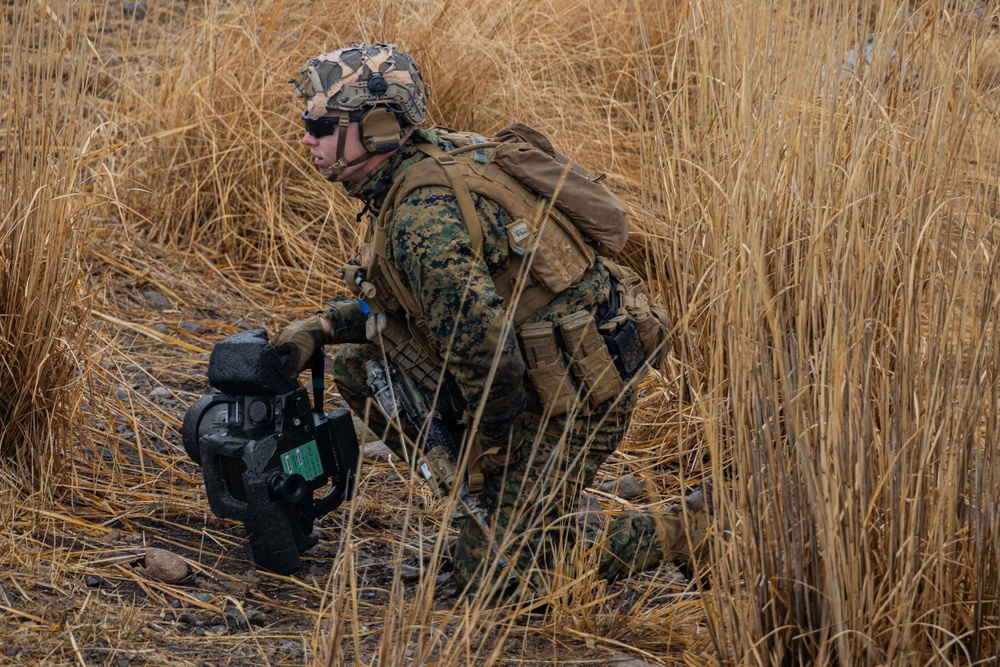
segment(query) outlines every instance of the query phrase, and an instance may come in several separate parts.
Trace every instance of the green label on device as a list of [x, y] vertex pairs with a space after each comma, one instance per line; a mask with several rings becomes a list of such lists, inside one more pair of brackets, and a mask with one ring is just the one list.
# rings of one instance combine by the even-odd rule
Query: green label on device
[[282, 467], [287, 474], [299, 474], [308, 481], [323, 475], [323, 468], [316, 441], [314, 440], [282, 454], [281, 459]]

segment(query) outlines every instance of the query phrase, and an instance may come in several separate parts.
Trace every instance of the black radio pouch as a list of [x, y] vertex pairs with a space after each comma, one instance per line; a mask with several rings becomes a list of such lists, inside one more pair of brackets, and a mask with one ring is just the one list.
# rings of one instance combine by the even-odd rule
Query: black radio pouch
[[623, 380], [627, 382], [633, 378], [642, 368], [645, 362], [645, 355], [636, 325], [632, 320], [626, 319], [611, 332], [603, 331], [602, 326], [618, 315], [621, 310], [621, 301], [618, 290], [618, 283], [612, 276], [611, 286], [608, 305], [600, 307], [595, 318], [599, 331], [607, 346], [616, 367]]

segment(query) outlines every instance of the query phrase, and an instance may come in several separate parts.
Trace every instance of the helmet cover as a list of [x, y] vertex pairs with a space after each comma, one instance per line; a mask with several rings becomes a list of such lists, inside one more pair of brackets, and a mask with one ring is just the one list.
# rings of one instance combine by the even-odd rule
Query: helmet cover
[[302, 117], [316, 120], [331, 111], [344, 110], [350, 113], [363, 111], [379, 105], [384, 106], [411, 125], [420, 125], [426, 118], [426, 100], [429, 90], [412, 58], [398, 51], [395, 45], [377, 43], [372, 45], [357, 44], [320, 55], [308, 61], [305, 67], [300, 70], [301, 80], [289, 80], [295, 85], [297, 94], [306, 101], [306, 108]]

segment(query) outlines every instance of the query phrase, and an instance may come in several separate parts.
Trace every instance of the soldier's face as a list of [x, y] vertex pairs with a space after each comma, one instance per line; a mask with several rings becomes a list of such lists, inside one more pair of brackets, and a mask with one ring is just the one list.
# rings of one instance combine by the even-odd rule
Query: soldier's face
[[[321, 137], [317, 137], [307, 131], [304, 135], [301, 143], [310, 148], [310, 154], [314, 164], [318, 168], [332, 166], [337, 160], [339, 137], [339, 131], [334, 124], [332, 133]], [[360, 137], [360, 128], [358, 122], [352, 122], [348, 127], [345, 139], [344, 157], [345, 161], [349, 162], [364, 155], [366, 151]], [[339, 182], [360, 180], [372, 167], [370, 159], [348, 168], [335, 179]], [[335, 119], [339, 117], [339, 112], [331, 112], [325, 116]]]

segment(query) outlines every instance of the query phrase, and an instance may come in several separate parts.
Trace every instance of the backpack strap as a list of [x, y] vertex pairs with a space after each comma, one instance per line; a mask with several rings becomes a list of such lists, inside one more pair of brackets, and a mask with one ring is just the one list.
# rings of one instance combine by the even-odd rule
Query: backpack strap
[[[431, 159], [421, 161], [406, 170], [407, 177], [395, 180], [386, 197], [386, 202], [395, 202], [402, 195], [420, 187], [446, 187], [454, 192], [459, 210], [477, 256], [483, 258], [483, 232], [472, 197], [473, 190], [498, 203], [510, 213], [515, 210], [533, 217], [532, 206], [512, 178], [494, 165], [477, 165], [484, 173], [466, 171], [463, 163], [453, 159], [456, 155], [500, 145], [496, 142], [487, 142], [460, 147], [446, 153], [432, 144], [421, 143], [416, 146]], [[498, 293], [509, 306], [514, 306], [513, 322], [519, 325], [559, 295], [532, 281], [531, 273], [525, 270], [523, 257], [511, 251], [506, 268], [492, 277]], [[391, 290], [411, 321], [420, 328], [427, 321], [415, 298], [404, 286], [386, 251], [389, 219], [384, 208], [370, 230], [373, 252], [382, 259], [382, 272], [386, 281], [392, 284]], [[471, 178], [473, 185], [471, 189], [467, 178]]]
[[[477, 212], [470, 191], [461, 174], [453, 153], [446, 153], [432, 144], [426, 143], [417, 143], [416, 148], [435, 160], [447, 178], [455, 195], [460, 211], [472, 243], [473, 252], [479, 257], [483, 257], [483, 235]], [[470, 148], [481, 148], [481, 145], [474, 145]], [[457, 153], [463, 149], [457, 149]]]

